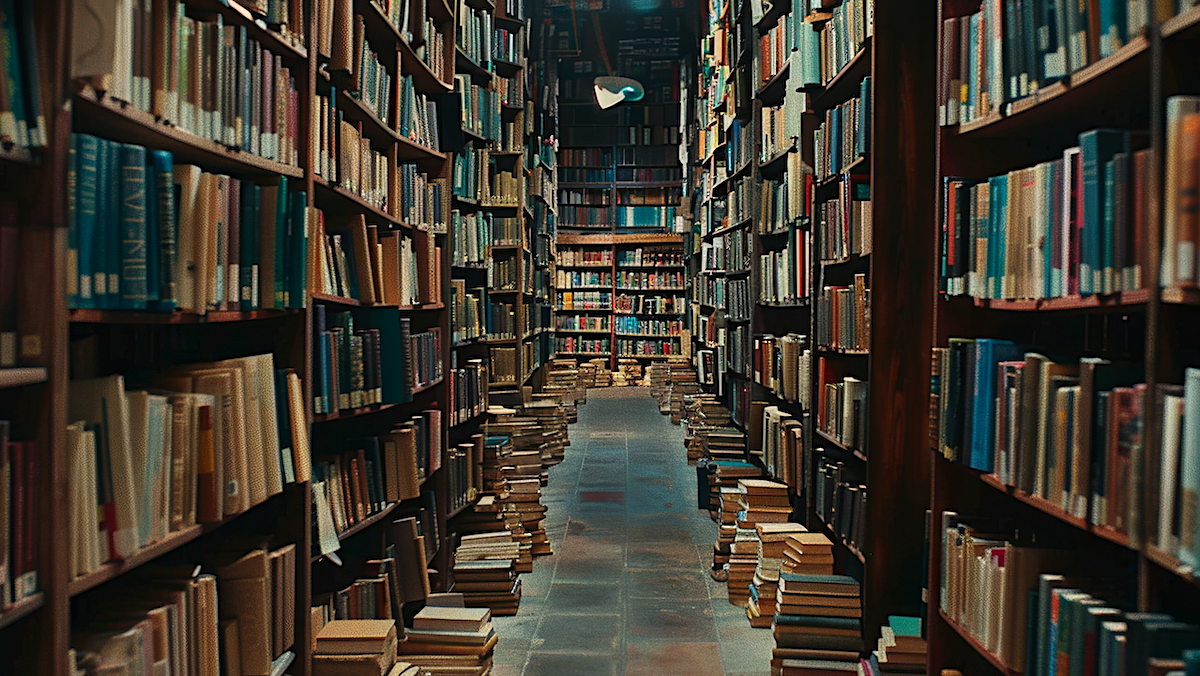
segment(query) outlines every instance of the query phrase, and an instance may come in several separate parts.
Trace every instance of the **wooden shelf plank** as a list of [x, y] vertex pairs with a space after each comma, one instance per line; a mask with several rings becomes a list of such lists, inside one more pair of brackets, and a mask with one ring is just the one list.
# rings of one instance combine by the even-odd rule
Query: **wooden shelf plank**
[[126, 310], [78, 309], [71, 309], [68, 315], [69, 321], [76, 323], [109, 324], [119, 325], [154, 324], [186, 324], [223, 323], [282, 318], [298, 314], [301, 310], [277, 310], [273, 309], [244, 311], [212, 311], [202, 314], [191, 312], [161, 312]]
[[1146, 289], [1105, 295], [1094, 294], [1085, 296], [1077, 295], [1056, 298], [1029, 300], [974, 299], [975, 306], [997, 310], [1016, 311], [1050, 311], [1081, 310], [1101, 308], [1125, 308], [1148, 304], [1150, 297], [1150, 291]]
[[1021, 676], [1022, 672], [1008, 667], [1001, 661], [999, 657], [990, 651], [969, 633], [966, 629], [950, 618], [940, 609], [938, 613], [942, 620], [949, 626], [969, 645], [978, 653], [1005, 676]]
[[35, 592], [37, 593], [9, 605], [0, 611], [0, 628], [4, 628], [33, 613], [44, 605], [45, 596], [43, 592]]
[[1118, 532], [1110, 528], [1089, 523], [1086, 519], [1070, 514], [1057, 505], [1043, 498], [1029, 494], [1019, 489], [1005, 484], [994, 474], [983, 474], [980, 479], [986, 484], [1044, 513], [1079, 529], [1126, 548], [1134, 548], [1131, 544], [1127, 535]]
[[42, 383], [46, 381], [48, 377], [48, 370], [44, 367], [16, 367], [0, 369], [0, 389], [5, 389], [19, 387], [32, 384]]
[[360, 532], [381, 521], [394, 511], [399, 503], [394, 502], [388, 504], [385, 508], [367, 517], [361, 521], [338, 534], [338, 540], [342, 541], [351, 537]]
[[336, 420], [341, 420], [359, 417], [387, 410], [396, 407], [398, 404], [388, 404], [373, 404], [368, 406], [331, 412], [332, 413], [314, 414], [313, 419], [314, 424]]
[[836, 439], [831, 435], [822, 430], [814, 426], [814, 432], [823, 439], [843, 451], [864, 462], [868, 461], [867, 456], [861, 450], [853, 448]]
[[393, 215], [369, 203], [363, 198], [327, 181], [323, 177], [314, 176], [314, 185], [317, 201], [327, 206], [332, 203], [339, 206], [344, 210], [350, 210], [364, 212], [369, 216], [379, 219], [388, 224], [404, 227], [409, 227]]
[[868, 37], [853, 58], [833, 77], [826, 83], [820, 93], [813, 97], [813, 110], [820, 111], [833, 107], [859, 94], [859, 84], [863, 77], [869, 73], [871, 68], [872, 40]]

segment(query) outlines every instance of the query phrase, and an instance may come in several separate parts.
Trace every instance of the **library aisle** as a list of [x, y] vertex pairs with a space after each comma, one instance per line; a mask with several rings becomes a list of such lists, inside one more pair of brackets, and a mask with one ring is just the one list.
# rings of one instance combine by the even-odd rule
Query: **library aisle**
[[579, 409], [579, 423], [572, 425], [565, 461], [552, 468], [542, 499], [548, 508], [544, 524], [556, 549], [554, 556], [537, 559], [532, 573], [523, 575], [522, 609], [516, 616], [493, 618], [500, 640], [495, 653], [494, 676], [571, 676], [664, 674], [766, 676], [773, 643], [772, 631], [750, 628], [744, 609], [727, 602], [726, 585], [714, 582], [708, 574], [714, 525], [706, 513], [696, 509], [696, 470], [685, 462], [681, 427], [672, 425], [643, 386], [588, 390], [588, 403]]

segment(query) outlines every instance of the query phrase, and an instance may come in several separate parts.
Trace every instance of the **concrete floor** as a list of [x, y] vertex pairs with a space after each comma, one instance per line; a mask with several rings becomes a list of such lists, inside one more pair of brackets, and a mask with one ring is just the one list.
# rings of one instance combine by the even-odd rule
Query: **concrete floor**
[[579, 422], [571, 427], [565, 461], [551, 469], [542, 501], [549, 506], [545, 523], [555, 554], [535, 559], [533, 573], [522, 575], [523, 595], [518, 615], [493, 619], [500, 639], [494, 655], [494, 676], [714, 676], [767, 676], [773, 641], [770, 629], [751, 629], [744, 610], [728, 603], [725, 585], [713, 581], [708, 574], [717, 525], [696, 508], [696, 470], [687, 464], [682, 441], [683, 430], [659, 413], [647, 387], [590, 389], [587, 404], [579, 408]]

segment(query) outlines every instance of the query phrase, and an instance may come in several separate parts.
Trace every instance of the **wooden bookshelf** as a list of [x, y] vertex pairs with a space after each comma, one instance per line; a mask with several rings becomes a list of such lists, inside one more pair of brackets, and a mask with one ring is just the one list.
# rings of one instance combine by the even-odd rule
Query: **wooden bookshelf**
[[0, 369], [0, 389], [8, 389], [46, 382], [48, 377], [48, 370], [44, 367], [13, 367]]
[[45, 594], [41, 592], [37, 592], [32, 595], [15, 602], [0, 610], [0, 629], [8, 626], [32, 614], [36, 611], [43, 607], [45, 600]]

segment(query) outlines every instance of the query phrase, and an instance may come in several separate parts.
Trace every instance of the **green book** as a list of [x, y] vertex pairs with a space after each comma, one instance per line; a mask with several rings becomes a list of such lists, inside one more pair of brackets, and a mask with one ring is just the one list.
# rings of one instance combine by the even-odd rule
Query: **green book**
[[146, 148], [130, 144], [121, 144], [119, 148], [119, 190], [120, 238], [118, 247], [120, 258], [119, 276], [120, 308], [125, 309], [145, 309], [148, 296], [147, 283]]

